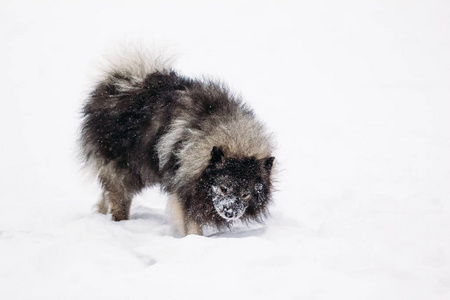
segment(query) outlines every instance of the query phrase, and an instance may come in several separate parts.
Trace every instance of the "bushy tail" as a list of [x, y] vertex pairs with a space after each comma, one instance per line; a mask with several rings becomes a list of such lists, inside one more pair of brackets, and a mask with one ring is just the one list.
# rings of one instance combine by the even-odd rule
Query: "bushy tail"
[[148, 74], [158, 72], [164, 74], [168, 73], [171, 68], [173, 58], [163, 53], [141, 47], [133, 46], [135, 47], [121, 47], [121, 49], [107, 55], [104, 61], [101, 65], [100, 78], [97, 79], [97, 83], [103, 83], [110, 84], [118, 93], [124, 93], [134, 91], [143, 87], [143, 83]]

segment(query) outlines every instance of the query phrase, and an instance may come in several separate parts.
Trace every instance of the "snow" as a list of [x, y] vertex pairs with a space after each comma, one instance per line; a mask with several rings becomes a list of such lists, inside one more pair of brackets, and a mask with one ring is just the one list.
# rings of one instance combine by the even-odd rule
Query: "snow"
[[[446, 1], [230, 1], [220, 4], [209, 1], [6, 1], [0, 4], [0, 54], [2, 97], [0, 114], [1, 154], [0, 191], [0, 299], [9, 299], [241, 299], [450, 299], [450, 55], [450, 4]], [[81, 105], [91, 87], [96, 65], [103, 54], [123, 42], [155, 43], [177, 57], [174, 67], [189, 76], [207, 75], [222, 79], [245, 98], [277, 138], [277, 191], [271, 217], [265, 225], [238, 226], [229, 232], [207, 232], [208, 236], [171, 237], [165, 214], [166, 197], [155, 190], [145, 191], [132, 205], [132, 220], [116, 223], [92, 210], [101, 192], [95, 181], [81, 170], [75, 146]]]
[[212, 186], [212, 191], [211, 195], [215, 210], [220, 216], [228, 221], [234, 221], [239, 219], [245, 212], [247, 208], [247, 204], [243, 201], [239, 200], [235, 195], [225, 194], [225, 193], [222, 187]]

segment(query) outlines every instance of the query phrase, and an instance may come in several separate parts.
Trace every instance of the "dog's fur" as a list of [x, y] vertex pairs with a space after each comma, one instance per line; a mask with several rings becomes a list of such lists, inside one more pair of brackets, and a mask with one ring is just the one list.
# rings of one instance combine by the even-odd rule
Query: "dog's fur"
[[208, 80], [195, 80], [180, 75], [168, 67], [142, 54], [136, 54], [111, 65], [90, 95], [83, 108], [83, 120], [80, 143], [86, 161], [94, 167], [103, 189], [102, 197], [98, 205], [99, 213], [112, 213], [112, 218], [117, 221], [129, 219], [132, 197], [146, 187], [158, 184], [169, 194], [169, 205], [173, 224], [181, 234], [202, 234], [202, 226], [228, 227], [235, 219], [262, 221], [267, 214], [267, 208], [271, 199], [272, 185], [273, 145], [270, 136], [261, 123], [256, 120], [253, 112], [222, 84]]

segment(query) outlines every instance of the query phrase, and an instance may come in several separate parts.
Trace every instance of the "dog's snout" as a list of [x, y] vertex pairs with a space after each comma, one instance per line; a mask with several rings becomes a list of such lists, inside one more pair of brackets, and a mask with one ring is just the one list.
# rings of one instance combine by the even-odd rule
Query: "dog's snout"
[[234, 197], [230, 197], [230, 198], [221, 199], [218, 201], [214, 201], [214, 206], [219, 215], [228, 220], [235, 220], [239, 218], [243, 215], [245, 211], [247, 206], [241, 201], [238, 199]]

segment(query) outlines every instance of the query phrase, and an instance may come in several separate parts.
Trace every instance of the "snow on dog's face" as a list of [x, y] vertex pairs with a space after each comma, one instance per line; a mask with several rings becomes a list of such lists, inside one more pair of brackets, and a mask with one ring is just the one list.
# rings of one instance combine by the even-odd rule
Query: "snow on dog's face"
[[225, 158], [223, 151], [215, 146], [210, 154], [212, 155], [211, 162], [209, 169], [210, 179], [210, 198], [218, 215], [228, 221], [236, 220], [244, 216], [248, 212], [251, 217], [259, 217], [254, 215], [262, 211], [267, 203], [270, 187], [270, 172], [274, 158], [271, 157], [259, 160], [252, 157], [248, 158]]
[[223, 218], [227, 220], [235, 220], [240, 218], [245, 212], [248, 206], [248, 202], [250, 195], [249, 188], [244, 184], [235, 183], [233, 178], [222, 177], [220, 181], [224, 184], [216, 185], [212, 186], [212, 199], [216, 212]]

